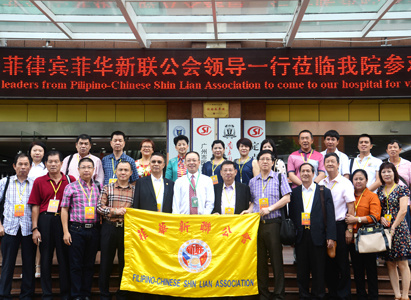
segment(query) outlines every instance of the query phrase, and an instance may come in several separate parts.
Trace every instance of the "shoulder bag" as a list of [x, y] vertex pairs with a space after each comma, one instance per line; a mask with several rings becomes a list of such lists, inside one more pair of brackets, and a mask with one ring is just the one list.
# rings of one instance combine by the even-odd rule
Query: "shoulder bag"
[[[322, 186], [319, 186], [320, 190], [320, 196], [322, 209], [323, 213], [324, 226], [326, 233], [327, 231], [327, 214], [325, 205], [324, 186], [320, 185]], [[330, 258], [335, 258], [336, 254], [337, 241], [334, 241], [334, 244], [332, 248], [328, 248], [327, 246], [327, 253]]]
[[[281, 218], [282, 220], [280, 230], [280, 240], [283, 245], [292, 245], [295, 243], [296, 237], [296, 232], [295, 227], [293, 222], [288, 216], [287, 212], [286, 205], [281, 208]], [[283, 198], [282, 197], [281, 188], [281, 173], [278, 173], [279, 189], [279, 199]]]
[[355, 243], [356, 251], [360, 253], [374, 253], [383, 252], [389, 250], [391, 246], [392, 237], [389, 229], [385, 229], [376, 219], [373, 215], [368, 215], [373, 219], [374, 223], [369, 225], [364, 225], [358, 229], [356, 238], [355, 239]]

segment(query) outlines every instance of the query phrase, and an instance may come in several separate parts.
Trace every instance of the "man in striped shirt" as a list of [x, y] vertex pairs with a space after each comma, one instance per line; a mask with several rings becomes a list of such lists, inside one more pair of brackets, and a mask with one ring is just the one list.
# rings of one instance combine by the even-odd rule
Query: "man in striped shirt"
[[[124, 216], [126, 209], [132, 206], [134, 197], [135, 185], [130, 183], [129, 180], [133, 173], [133, 168], [129, 161], [120, 161], [117, 166], [116, 173], [117, 181], [110, 183], [103, 188], [100, 196], [97, 208], [98, 213], [104, 217], [101, 232], [101, 248], [100, 271], [99, 283], [100, 293], [100, 300], [111, 299], [109, 289], [110, 276], [116, 251], [118, 256], [120, 279], [120, 283], [124, 266]], [[116, 297], [118, 299], [126, 299], [126, 292], [118, 290]]]

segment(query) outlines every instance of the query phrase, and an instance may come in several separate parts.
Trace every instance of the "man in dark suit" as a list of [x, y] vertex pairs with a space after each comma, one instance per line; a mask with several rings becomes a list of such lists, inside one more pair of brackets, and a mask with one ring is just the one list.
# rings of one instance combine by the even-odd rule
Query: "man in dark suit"
[[163, 170], [165, 166], [165, 159], [162, 153], [156, 152], [151, 155], [150, 161], [151, 175], [139, 179], [136, 183], [133, 206], [135, 208], [153, 211], [172, 213], [173, 192], [174, 182], [163, 177]]
[[[326, 213], [326, 226], [325, 224], [324, 215], [320, 192], [320, 186], [313, 182], [314, 174], [314, 167], [308, 163], [303, 163], [300, 167], [301, 182], [303, 184], [293, 189], [289, 206], [290, 213], [290, 217], [293, 221], [297, 231], [297, 236], [295, 245], [297, 265], [297, 281], [299, 289], [299, 299], [323, 299], [325, 295], [325, 273], [326, 247], [332, 248], [336, 239], [336, 226], [333, 199], [329, 189], [324, 188], [324, 210]], [[310, 271], [312, 275], [312, 286], [310, 295], [309, 289]]]
[[215, 198], [214, 208], [212, 213], [219, 214], [239, 214], [245, 210], [247, 210], [249, 207], [251, 199], [251, 195], [249, 186], [238, 182], [234, 182], [235, 178], [237, 174], [237, 170], [234, 162], [226, 160], [222, 163], [220, 171], [223, 181], [214, 186], [214, 190]]

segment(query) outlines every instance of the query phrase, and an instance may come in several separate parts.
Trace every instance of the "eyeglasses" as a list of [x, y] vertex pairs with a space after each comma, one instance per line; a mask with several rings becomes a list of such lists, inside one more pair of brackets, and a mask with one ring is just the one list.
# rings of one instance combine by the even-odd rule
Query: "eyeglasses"
[[266, 162], [264, 161], [269, 162], [273, 160], [270, 158], [260, 158], [259, 161], [261, 161]]
[[152, 160], [151, 163], [154, 164], [161, 164], [164, 162], [161, 160]]
[[152, 149], [152, 146], [142, 146], [142, 149]]
[[94, 167], [88, 166], [83, 166], [79, 167], [79, 169], [84, 170], [90, 170], [94, 169]]

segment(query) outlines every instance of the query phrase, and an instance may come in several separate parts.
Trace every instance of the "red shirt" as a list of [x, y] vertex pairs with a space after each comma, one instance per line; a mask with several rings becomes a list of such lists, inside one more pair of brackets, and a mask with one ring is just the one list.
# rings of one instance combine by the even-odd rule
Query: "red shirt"
[[[56, 196], [56, 200], [60, 200], [59, 205], [58, 211], [60, 212], [61, 206], [60, 208], [62, 197], [63, 199], [63, 193], [65, 188], [69, 183], [67, 180], [66, 176], [61, 173], [62, 177], [60, 181], [56, 184], [49, 176], [49, 172], [45, 175], [37, 178], [34, 182], [32, 190], [29, 199], [28, 204], [36, 205], [40, 205], [40, 213], [46, 212], [49, 204], [49, 201], [55, 198], [55, 189], [58, 190]], [[71, 182], [76, 181], [75, 177], [69, 175]]]

